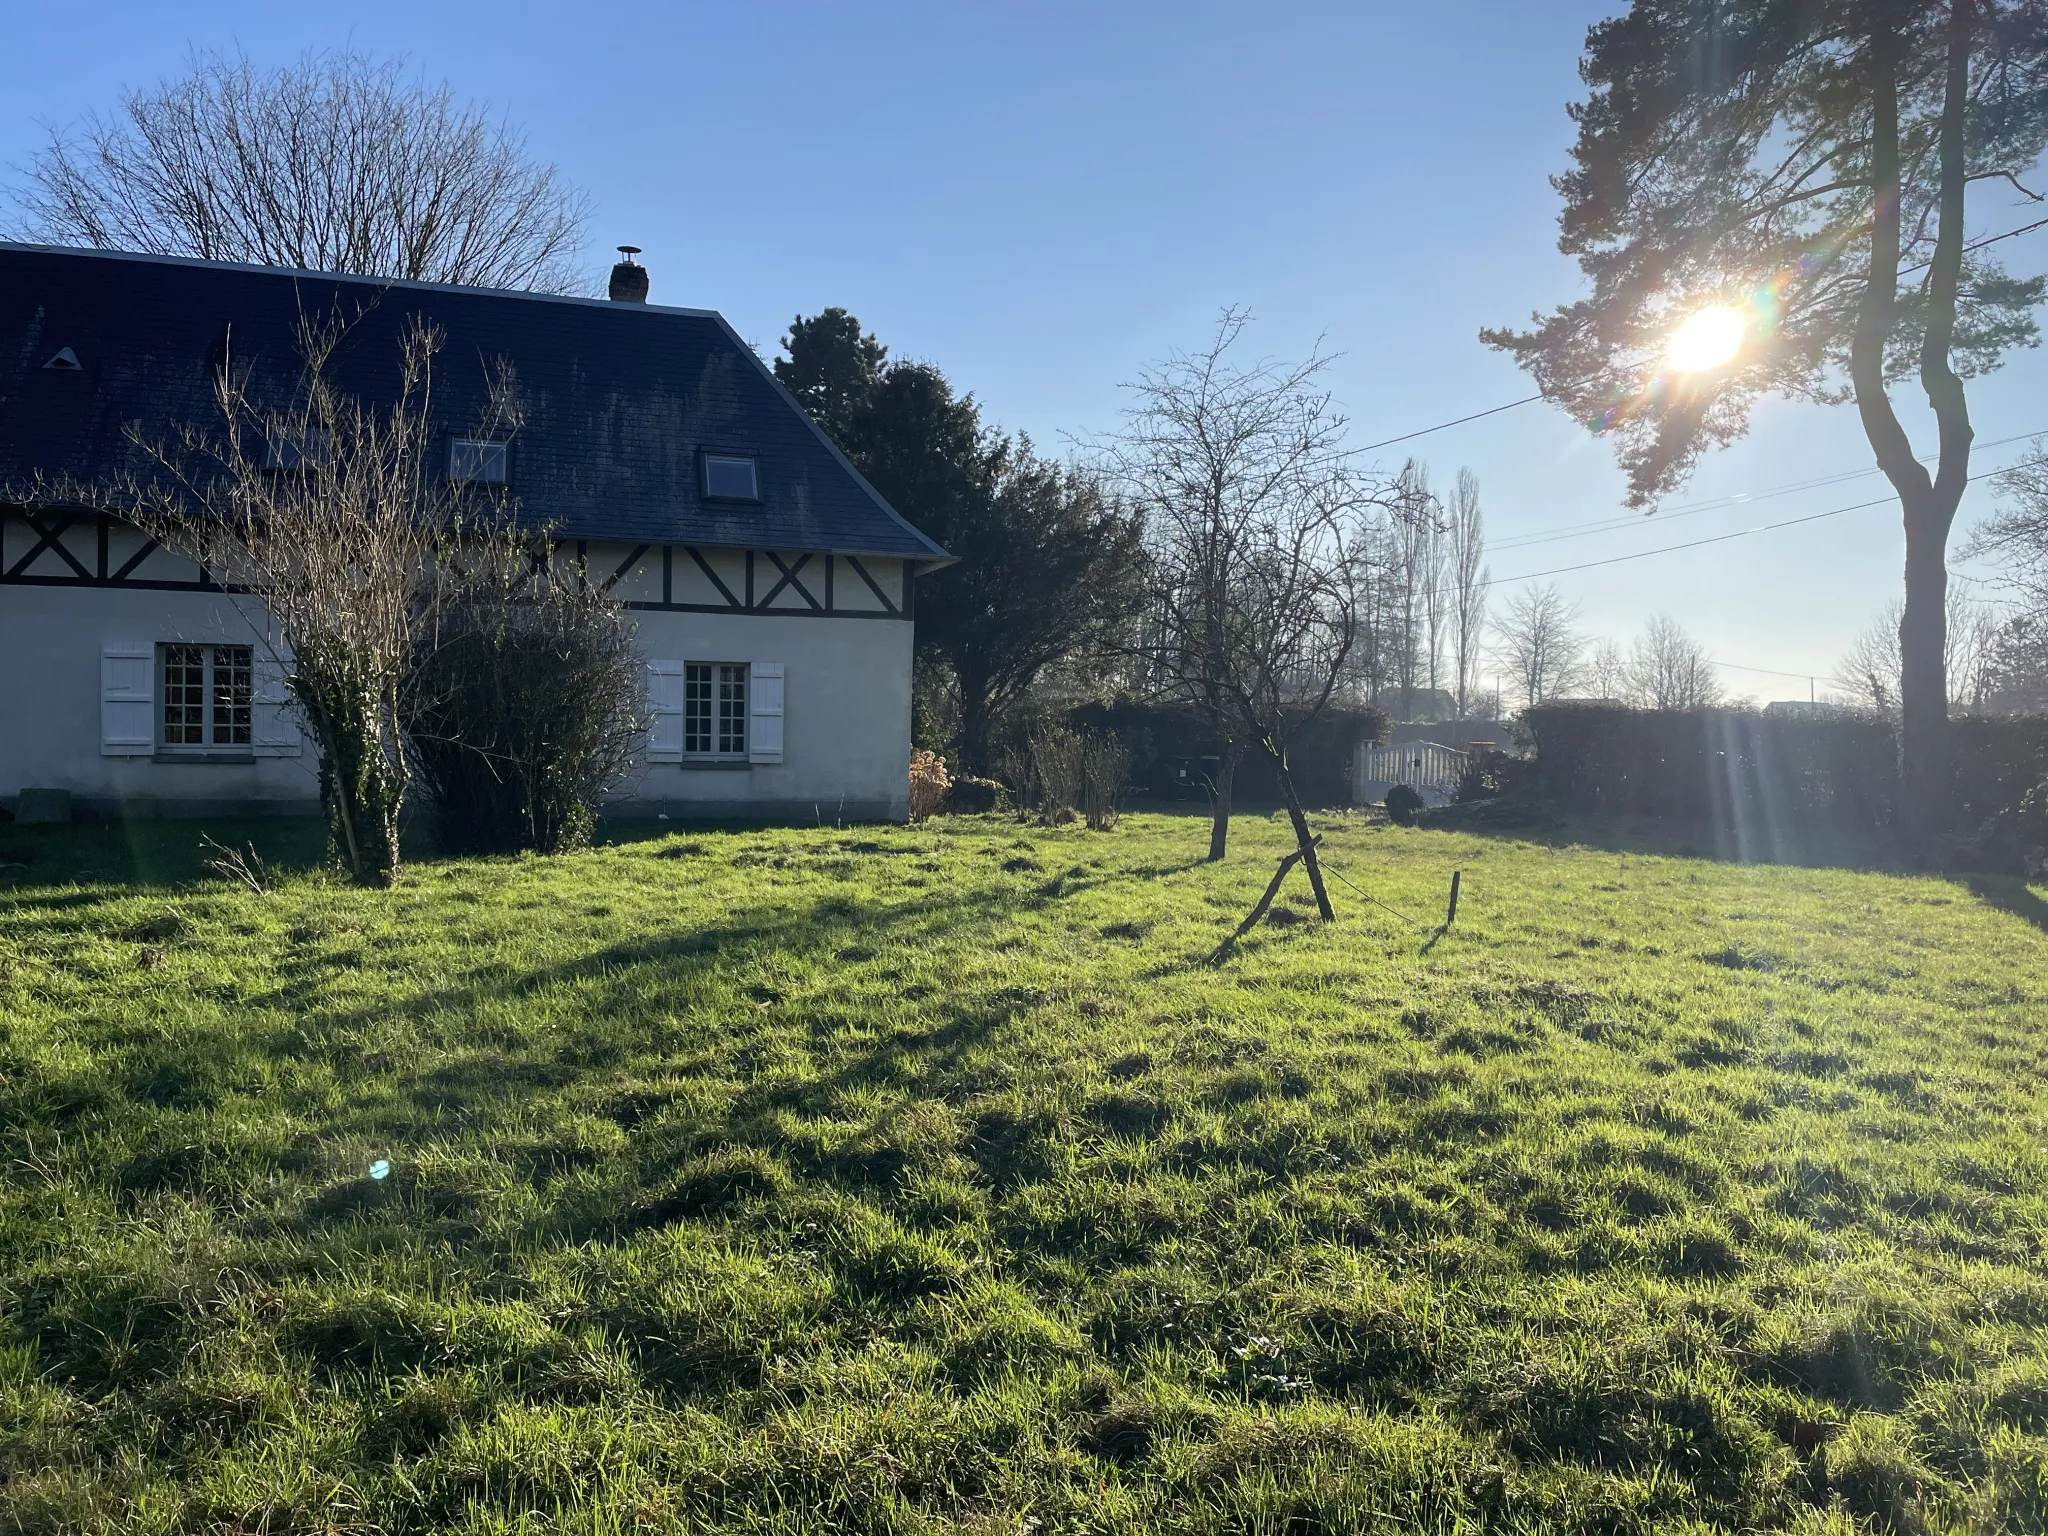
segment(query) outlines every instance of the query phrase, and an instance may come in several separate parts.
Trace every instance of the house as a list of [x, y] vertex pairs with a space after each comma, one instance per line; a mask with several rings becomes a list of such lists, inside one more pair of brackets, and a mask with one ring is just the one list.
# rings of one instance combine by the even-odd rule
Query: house
[[[642, 757], [611, 808], [625, 813], [781, 818], [906, 816], [913, 621], [918, 576], [951, 560], [868, 485], [718, 313], [648, 304], [645, 269], [622, 261], [607, 300], [562, 297], [0, 243], [0, 655], [0, 798], [50, 788], [97, 812], [161, 815], [317, 809], [317, 757], [289, 707], [260, 606], [63, 489], [114, 484], [148, 465], [136, 441], [166, 442], [183, 426], [218, 426], [211, 381], [226, 357], [281, 404], [303, 372], [296, 338], [303, 318], [347, 325], [329, 373], [341, 391], [373, 405], [394, 387], [402, 329], [423, 320], [444, 339], [433, 380], [438, 472], [505, 487], [525, 524], [550, 528], [561, 558], [582, 562], [627, 608], [645, 666], [649, 728]], [[516, 433], [477, 438], [495, 369], [513, 379], [522, 415]]]

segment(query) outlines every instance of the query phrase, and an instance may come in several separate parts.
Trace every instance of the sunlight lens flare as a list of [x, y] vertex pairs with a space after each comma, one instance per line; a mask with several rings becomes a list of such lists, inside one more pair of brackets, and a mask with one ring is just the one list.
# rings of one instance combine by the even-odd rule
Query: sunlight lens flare
[[1692, 314], [1674, 331], [1667, 348], [1666, 361], [1674, 369], [1687, 372], [1716, 368], [1729, 362], [1739, 350], [1746, 327], [1745, 317], [1735, 308], [1716, 304]]

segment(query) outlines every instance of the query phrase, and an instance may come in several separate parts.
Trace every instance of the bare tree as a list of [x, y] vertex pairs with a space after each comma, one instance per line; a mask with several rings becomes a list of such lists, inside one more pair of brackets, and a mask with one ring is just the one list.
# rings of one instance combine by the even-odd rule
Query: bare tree
[[[1995, 612], [1950, 588], [1944, 622], [1945, 643], [1944, 670], [1950, 692], [1948, 707], [1959, 712], [1981, 709], [1997, 681], [2000, 629]], [[1904, 603], [1894, 600], [1883, 613], [1855, 637], [1845, 652], [1832, 682], [1852, 701], [1863, 707], [1895, 714], [1900, 707], [1903, 669], [1900, 634]]]
[[1441, 577], [1442, 554], [1438, 541], [1440, 509], [1429, 483], [1427, 465], [1410, 458], [1399, 473], [1390, 502], [1388, 536], [1393, 558], [1387, 573], [1391, 592], [1387, 643], [1393, 676], [1400, 688], [1400, 718], [1412, 718], [1416, 711], [1415, 695], [1426, 679], [1433, 688], [1437, 657], [1430, 652], [1441, 642], [1435, 618], [1436, 586]]
[[1525, 587], [1510, 600], [1504, 615], [1497, 625], [1496, 657], [1508, 672], [1524, 706], [1537, 706], [1576, 686], [1582, 678], [1581, 664], [1588, 640], [1576, 627], [1578, 605], [1568, 602], [1552, 583], [1539, 587]]
[[1456, 674], [1456, 696], [1459, 716], [1469, 715], [1478, 681], [1482, 641], [1486, 621], [1489, 572], [1484, 562], [1485, 540], [1478, 479], [1468, 468], [1460, 467], [1445, 517], [1448, 544], [1447, 573], [1451, 627], [1451, 646]]
[[1644, 631], [1631, 648], [1627, 673], [1629, 692], [1633, 701], [1649, 709], [1682, 710], [1707, 708], [1722, 701], [1722, 687], [1703, 646], [1668, 615], [1652, 616]]
[[2028, 459], [1997, 476], [2002, 501], [1998, 511], [1972, 531], [1961, 552], [1964, 559], [1996, 561], [2002, 566], [2008, 583], [2020, 594], [2024, 608], [2035, 614], [2048, 615], [2048, 439], [2034, 439]]
[[1583, 672], [1585, 686], [1597, 698], [1608, 700], [1630, 700], [1632, 693], [1628, 660], [1617, 644], [1610, 640], [1602, 640], [1594, 647]]
[[[399, 866], [398, 823], [410, 779], [401, 698], [432, 615], [437, 545], [463, 523], [465, 491], [436, 470], [440, 430], [432, 411], [432, 364], [440, 339], [430, 327], [411, 321], [403, 330], [390, 406], [376, 409], [334, 390], [327, 364], [346, 326], [309, 320], [300, 327], [303, 372], [285, 405], [267, 404], [248, 367], [226, 356], [213, 377], [218, 422], [187, 425], [171, 442], [134, 438], [160, 473], [115, 491], [115, 506], [161, 544], [194, 560], [223, 585], [259, 600], [275, 625], [289, 693], [320, 747], [322, 796], [337, 853], [356, 882], [388, 885]], [[493, 382], [491, 416], [478, 429], [495, 435], [509, 429], [513, 409], [508, 381]]]
[[[1142, 690], [1190, 705], [1218, 743], [1219, 768], [1211, 784], [1211, 860], [1225, 857], [1235, 774], [1241, 755], [1263, 726], [1248, 737], [1247, 708], [1258, 714], [1284, 680], [1290, 689], [1298, 679], [1281, 665], [1286, 647], [1245, 629], [1289, 602], [1323, 599], [1320, 568], [1349, 473], [1342, 445], [1344, 422], [1317, 381], [1333, 360], [1319, 350], [1300, 363], [1239, 362], [1230, 354], [1249, 317], [1236, 308], [1224, 312], [1208, 345], [1197, 353], [1176, 353], [1139, 376], [1124, 428], [1100, 446], [1107, 470], [1145, 520], [1150, 599], [1132, 660]], [[1355, 632], [1335, 650], [1340, 669]], [[1271, 677], [1258, 673], [1261, 655], [1272, 663]], [[1303, 645], [1319, 625], [1301, 627]], [[1278, 624], [1301, 619], [1291, 611]]]
[[273, 266], [510, 288], [570, 291], [583, 285], [576, 266], [588, 201], [550, 166], [529, 157], [522, 135], [478, 106], [456, 102], [449, 88], [405, 76], [402, 64], [345, 51], [306, 53], [294, 64], [264, 72], [242, 54], [195, 54], [186, 75], [126, 94], [116, 114], [87, 116], [73, 133], [55, 132], [15, 194], [28, 239]]

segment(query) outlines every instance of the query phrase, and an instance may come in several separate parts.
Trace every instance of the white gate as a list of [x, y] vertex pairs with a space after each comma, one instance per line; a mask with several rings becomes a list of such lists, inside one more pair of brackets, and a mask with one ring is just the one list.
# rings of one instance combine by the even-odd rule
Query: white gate
[[1466, 752], [1434, 742], [1412, 741], [1372, 749], [1361, 748], [1355, 755], [1353, 767], [1353, 791], [1356, 804], [1379, 803], [1394, 784], [1405, 784], [1415, 789], [1429, 805], [1447, 804], [1455, 794], [1468, 762]]

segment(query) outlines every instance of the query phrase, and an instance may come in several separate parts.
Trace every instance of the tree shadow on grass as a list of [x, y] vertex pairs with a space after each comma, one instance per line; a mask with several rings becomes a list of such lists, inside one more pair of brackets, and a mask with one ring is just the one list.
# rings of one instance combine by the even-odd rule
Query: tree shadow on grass
[[277, 871], [297, 873], [320, 866], [326, 856], [326, 829], [319, 817], [278, 816], [133, 821], [113, 819], [62, 824], [0, 827], [0, 867], [0, 896], [50, 903], [57, 887], [79, 885], [132, 887], [136, 894], [157, 892], [207, 879], [205, 836], [236, 850], [253, 845], [267, 864]]
[[1989, 875], [1972, 875], [1965, 878], [1971, 893], [1987, 905], [2019, 917], [2030, 923], [2043, 933], [2048, 935], [2048, 902], [2034, 892], [2026, 882], [2016, 877]]

